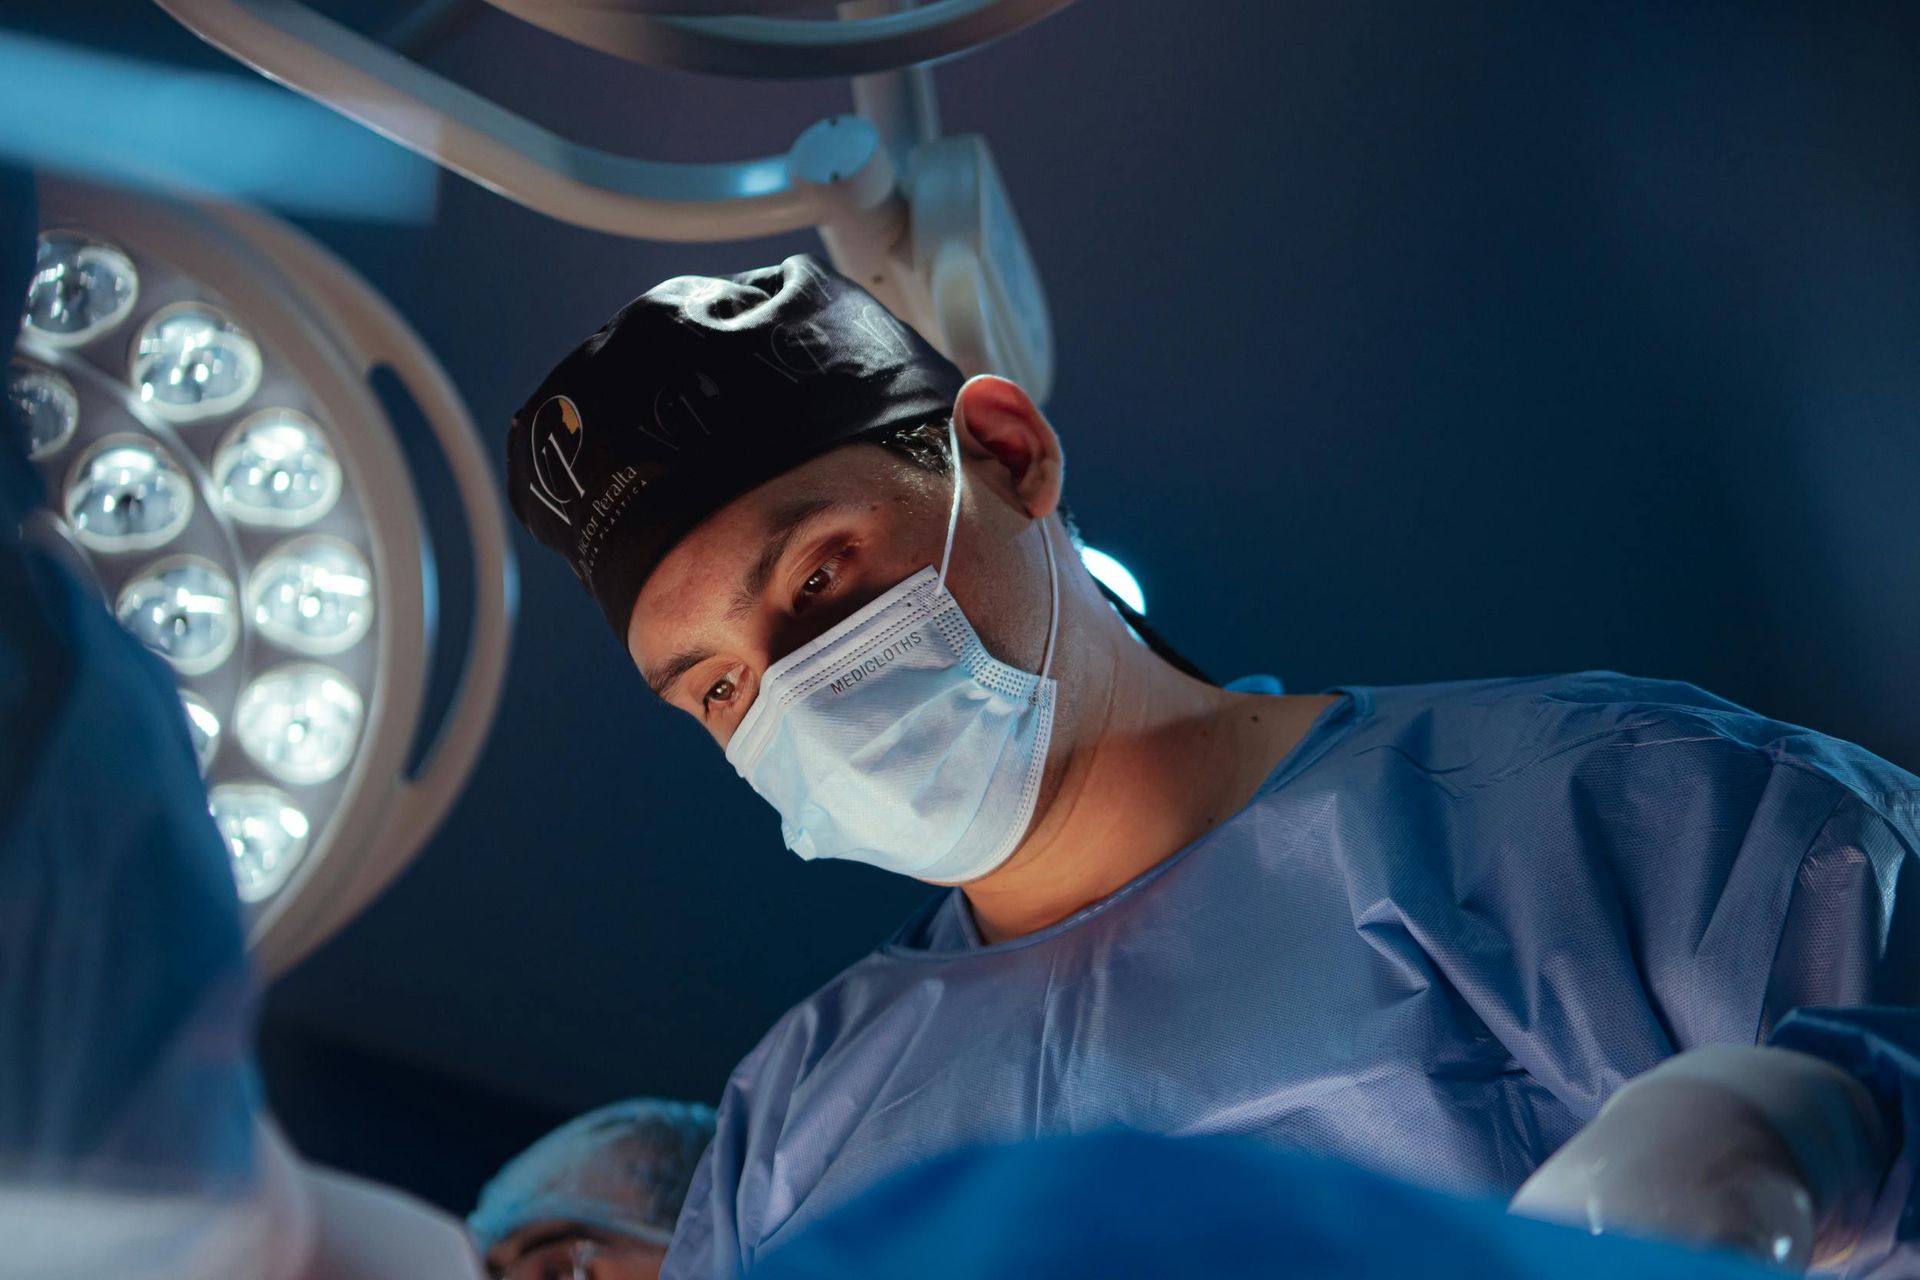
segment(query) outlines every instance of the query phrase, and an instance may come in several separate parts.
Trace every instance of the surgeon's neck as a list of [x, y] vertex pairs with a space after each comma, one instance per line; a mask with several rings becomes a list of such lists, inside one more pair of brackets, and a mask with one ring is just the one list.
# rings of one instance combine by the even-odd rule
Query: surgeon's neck
[[1185, 677], [1137, 642], [1112, 610], [1096, 597], [1076, 601], [1072, 669], [1060, 671], [1058, 730], [1065, 730], [1070, 747], [1050, 764], [1033, 831], [1004, 867], [963, 887], [982, 939], [991, 944], [1044, 928], [1107, 896], [1241, 811], [1333, 698], [1236, 694]]

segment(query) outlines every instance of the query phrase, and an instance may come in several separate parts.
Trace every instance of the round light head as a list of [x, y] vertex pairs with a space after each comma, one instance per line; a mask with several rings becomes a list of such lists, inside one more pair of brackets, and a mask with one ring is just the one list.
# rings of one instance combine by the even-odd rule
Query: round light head
[[221, 728], [219, 718], [210, 705], [200, 696], [189, 691], [181, 691], [181, 698], [187, 721], [190, 739], [201, 774], [205, 775], [218, 751]]
[[130, 380], [141, 402], [160, 416], [175, 422], [185, 422], [226, 413], [241, 407], [258, 388], [262, 374], [262, 356], [253, 338], [221, 312], [206, 303], [190, 302], [167, 307], [156, 313], [140, 331], [135, 347]]
[[282, 886], [306, 850], [309, 833], [309, 818], [286, 794], [271, 786], [252, 782], [216, 786], [209, 795], [209, 808], [219, 832], [227, 844], [240, 899], [254, 903], [268, 898]]
[[100, 442], [82, 457], [69, 478], [62, 506], [76, 538], [90, 550], [109, 553], [154, 549], [175, 538], [187, 525], [194, 507], [192, 484], [177, 463], [155, 442], [134, 437], [114, 437]]
[[345, 542], [325, 536], [308, 536], [281, 544], [263, 559], [248, 580], [249, 617], [264, 636], [279, 645], [304, 654], [317, 656], [337, 654], [351, 647], [365, 637], [372, 619], [374, 592], [371, 570], [359, 552]]
[[296, 785], [313, 785], [336, 777], [353, 757], [363, 717], [363, 704], [359, 692], [343, 674], [321, 664], [288, 664], [265, 672], [244, 688], [234, 712], [234, 730], [241, 745], [255, 761], [281, 781]]
[[246, 419], [229, 434], [214, 456], [212, 475], [222, 508], [237, 521], [254, 526], [289, 528], [309, 525], [332, 509], [342, 490], [342, 471], [320, 428], [308, 417], [289, 409], [268, 409]]
[[122, 322], [132, 310], [138, 295], [138, 278], [132, 262], [117, 248], [75, 231], [49, 231], [38, 238], [35, 274], [30, 285], [22, 326], [45, 342], [60, 346], [80, 346]]
[[157, 563], [136, 575], [122, 588], [114, 611], [124, 627], [183, 674], [198, 675], [215, 669], [232, 653], [239, 635], [240, 623], [235, 587], [225, 574], [210, 562], [190, 557], [177, 557]]
[[[244, 899], [248, 943], [266, 975], [279, 974], [355, 913], [413, 856], [470, 774], [502, 686], [512, 606], [511, 549], [480, 436], [438, 364], [409, 327], [346, 265], [275, 217], [216, 198], [174, 199], [42, 173], [35, 176], [43, 220], [38, 271], [19, 322], [20, 351], [6, 360], [3, 411], [17, 414], [41, 485], [20, 532], [88, 584], [104, 608], [169, 665], [190, 747]], [[463, 529], [460, 563], [471, 567], [458, 682], [434, 642], [440, 530]], [[458, 521], [423, 518], [418, 493], [458, 499]], [[415, 468], [431, 461], [419, 445], [443, 454], [447, 469], [416, 489]], [[414, 746], [429, 712], [438, 725], [431, 754], [416, 762]], [[103, 743], [115, 735], [111, 707], [89, 731]]]
[[61, 374], [29, 361], [15, 359], [7, 368], [7, 394], [13, 410], [26, 429], [29, 457], [34, 460], [44, 459], [58, 452], [71, 438], [78, 424], [79, 408], [77, 395], [71, 383]]

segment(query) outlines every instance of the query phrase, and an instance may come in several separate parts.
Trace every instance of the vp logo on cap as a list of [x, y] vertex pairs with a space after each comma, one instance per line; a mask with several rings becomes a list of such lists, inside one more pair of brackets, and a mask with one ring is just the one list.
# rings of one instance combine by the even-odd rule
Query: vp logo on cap
[[535, 413], [529, 432], [533, 477], [528, 489], [567, 525], [573, 524], [564, 508], [586, 492], [575, 472], [575, 465], [584, 440], [584, 423], [576, 404], [568, 396], [556, 395], [546, 400]]

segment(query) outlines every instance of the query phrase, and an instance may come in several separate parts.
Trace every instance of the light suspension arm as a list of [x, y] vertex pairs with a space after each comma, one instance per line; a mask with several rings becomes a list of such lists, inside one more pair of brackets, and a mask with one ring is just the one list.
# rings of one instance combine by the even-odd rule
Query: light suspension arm
[[670, 163], [620, 156], [568, 140], [515, 114], [291, 0], [155, 0], [161, 7], [208, 42], [263, 74], [360, 122], [383, 136], [523, 205], [576, 225], [640, 238], [683, 242], [754, 238], [811, 227], [821, 220], [812, 197], [790, 184], [785, 156], [712, 164]]
[[1018, 31], [1065, 7], [1072, 0], [940, 0], [898, 12], [836, 21], [762, 16], [686, 17], [653, 15], [675, 5], [657, 0], [487, 0], [496, 7], [578, 43], [640, 63], [736, 77], [788, 79], [845, 77], [898, 69], [956, 55]]

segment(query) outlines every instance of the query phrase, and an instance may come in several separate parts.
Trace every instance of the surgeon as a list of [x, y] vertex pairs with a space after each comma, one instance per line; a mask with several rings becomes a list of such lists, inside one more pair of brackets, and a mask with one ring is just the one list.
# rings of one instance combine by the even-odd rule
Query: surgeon
[[611, 1104], [569, 1121], [510, 1161], [483, 1190], [478, 1205], [469, 1218], [469, 1229], [495, 1280], [545, 1280], [550, 1276], [596, 1280], [656, 1280], [697, 1163], [714, 1133], [714, 1109], [700, 1104], [645, 1098]]
[[[1602, 673], [1284, 696], [1270, 679], [1211, 684], [1082, 571], [1064, 512], [1061, 439], [1023, 389], [998, 376], [968, 379], [851, 283], [803, 256], [728, 278], [676, 277], [637, 298], [556, 367], [515, 416], [507, 439], [510, 500], [524, 525], [568, 563], [648, 686], [697, 722], [778, 816], [787, 847], [804, 859], [849, 858], [947, 888], [875, 950], [782, 1017], [733, 1073], [665, 1267], [668, 1280], [731, 1276], [920, 1160], [971, 1146], [1110, 1129], [1243, 1138], [1328, 1155], [1458, 1193], [1507, 1195], [1529, 1182], [1521, 1208], [1603, 1230], [1670, 1234], [1860, 1275], [1916, 1275], [1920, 938], [1920, 779], [1852, 745], [1761, 716], [1688, 685]], [[1166, 423], [1166, 449], [1206, 448], [1203, 423]]]

